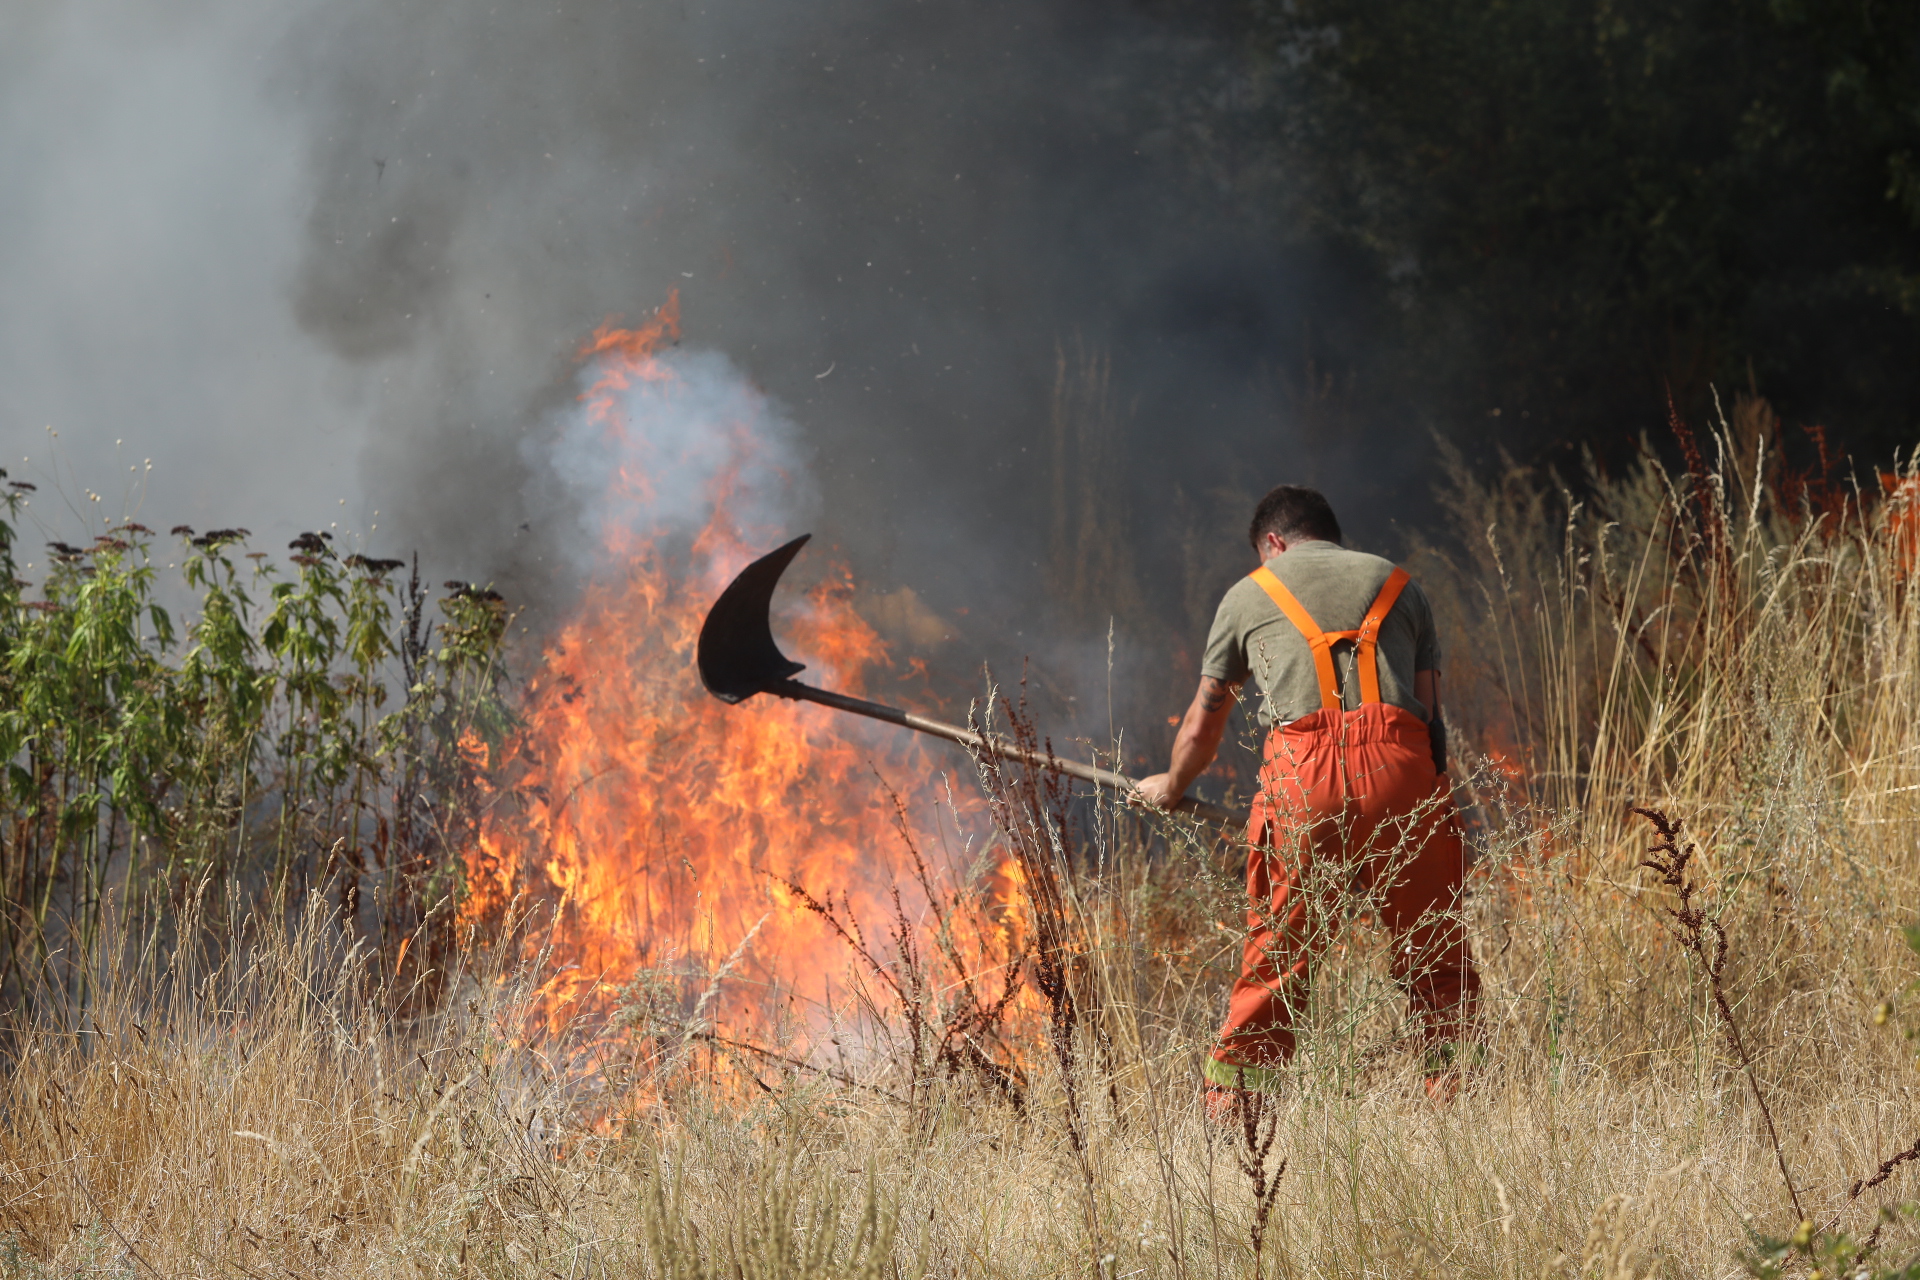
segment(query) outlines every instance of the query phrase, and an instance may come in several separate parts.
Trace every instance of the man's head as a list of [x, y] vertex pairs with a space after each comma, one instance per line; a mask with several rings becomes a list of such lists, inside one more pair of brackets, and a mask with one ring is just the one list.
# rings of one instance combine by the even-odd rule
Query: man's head
[[1327, 500], [1318, 490], [1297, 485], [1281, 485], [1268, 492], [1258, 505], [1249, 530], [1249, 540], [1257, 554], [1268, 559], [1273, 550], [1268, 543], [1269, 535], [1283, 544], [1317, 540], [1338, 543], [1342, 540], [1340, 525]]

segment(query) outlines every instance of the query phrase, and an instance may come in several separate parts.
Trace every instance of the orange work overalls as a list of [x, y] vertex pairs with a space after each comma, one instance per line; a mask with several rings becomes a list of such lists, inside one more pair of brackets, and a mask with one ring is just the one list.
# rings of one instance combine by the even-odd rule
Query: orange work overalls
[[[1263, 566], [1253, 576], [1310, 643], [1322, 692], [1322, 709], [1269, 731], [1250, 824], [1247, 886], [1251, 901], [1242, 969], [1230, 996], [1229, 1013], [1205, 1075], [1217, 1086], [1265, 1087], [1294, 1051], [1293, 1015], [1306, 1006], [1311, 949], [1326, 942], [1336, 915], [1332, 900], [1342, 888], [1370, 890], [1392, 939], [1392, 969], [1432, 1042], [1463, 1040], [1479, 988], [1463, 926], [1455, 917], [1465, 870], [1460, 828], [1447, 779], [1436, 773], [1427, 725], [1407, 710], [1380, 701], [1377, 661], [1377, 633], [1409, 577], [1396, 567], [1356, 631], [1324, 632], [1276, 576]], [[1331, 650], [1337, 641], [1354, 642], [1362, 705], [1344, 711]], [[1306, 888], [1310, 876], [1323, 901], [1310, 916]]]

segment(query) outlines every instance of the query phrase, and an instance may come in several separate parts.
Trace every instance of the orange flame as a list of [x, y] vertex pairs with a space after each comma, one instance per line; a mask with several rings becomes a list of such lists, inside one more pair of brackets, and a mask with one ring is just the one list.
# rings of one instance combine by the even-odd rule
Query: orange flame
[[[694, 663], [698, 631], [717, 593], [752, 557], [793, 531], [755, 526], [737, 507], [742, 469], [761, 461], [751, 423], [701, 421], [702, 445], [724, 442], [729, 452], [707, 482], [711, 515], [692, 535], [630, 520], [653, 502], [662, 477], [646, 469], [625, 393], [644, 384], [671, 385], [679, 374], [660, 347], [678, 332], [677, 299], [636, 330], [603, 325], [579, 353], [590, 365], [584, 417], [626, 462], [607, 478], [610, 515], [601, 534], [604, 569], [591, 580], [570, 620], [550, 637], [525, 696], [524, 729], [509, 747], [501, 774], [520, 805], [499, 804], [467, 862], [467, 921], [497, 922], [513, 900], [545, 902], [555, 916], [540, 938], [560, 970], [547, 989], [550, 1019], [567, 1007], [605, 1006], [620, 985], [670, 962], [711, 974], [752, 936], [732, 970], [730, 994], [817, 999], [846, 966], [846, 948], [773, 877], [846, 896], [857, 915], [887, 910], [902, 844], [884, 777], [922, 818], [930, 811], [938, 768], [908, 736], [820, 708], [764, 695], [727, 707], [701, 689]], [[852, 576], [838, 567], [806, 594], [804, 606], [782, 624], [787, 646], [825, 687], [860, 694], [868, 669], [888, 664], [884, 643], [852, 607]], [[722, 996], [731, 1018], [741, 1002]]]

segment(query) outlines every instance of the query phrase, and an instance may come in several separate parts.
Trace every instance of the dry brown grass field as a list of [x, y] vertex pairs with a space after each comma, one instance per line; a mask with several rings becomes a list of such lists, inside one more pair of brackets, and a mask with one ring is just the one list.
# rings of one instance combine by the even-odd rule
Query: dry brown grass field
[[[1747, 1275], [1743, 1252], [1809, 1218], [1821, 1232], [1868, 1236], [1886, 1207], [1920, 1198], [1914, 1164], [1856, 1189], [1920, 1137], [1906, 926], [1920, 901], [1920, 514], [1911, 474], [1869, 494], [1788, 475], [1768, 453], [1763, 409], [1745, 404], [1687, 467], [1596, 478], [1572, 507], [1548, 477], [1456, 475], [1457, 549], [1409, 561], [1448, 608], [1449, 690], [1480, 849], [1467, 910], [1486, 987], [1484, 1042], [1451, 1104], [1429, 1102], [1364, 899], [1343, 900], [1296, 1069], [1262, 1114], [1222, 1128], [1202, 1116], [1195, 1084], [1237, 948], [1234, 849], [1111, 809], [1069, 867], [1030, 783], [989, 775], [998, 849], [1026, 869], [1027, 1005], [993, 1013], [944, 960], [938, 931], [993, 925], [969, 867], [934, 868], [955, 899], [940, 922], [923, 922], [916, 969], [876, 942], [874, 968], [847, 958], [873, 995], [853, 1053], [829, 1060], [796, 1035], [741, 1048], [715, 1041], [704, 1001], [658, 1006], [641, 981], [624, 988], [618, 1025], [531, 1017], [541, 962], [475, 944], [431, 1008], [402, 999], [318, 913], [290, 931], [234, 922], [232, 949], [150, 956], [135, 944], [101, 978], [86, 1026], [13, 1026], [0, 1093], [0, 1272], [17, 1276], [1089, 1277], [1703, 1277]], [[1694, 845], [1691, 900], [1727, 940], [1719, 982], [1748, 1059], [1735, 1055], [1707, 972], [1675, 932], [1680, 896], [1643, 865], [1654, 831], [1629, 805], [1671, 814]], [[1920, 1233], [1903, 1217], [1880, 1227], [1869, 1270], [1920, 1254]]]

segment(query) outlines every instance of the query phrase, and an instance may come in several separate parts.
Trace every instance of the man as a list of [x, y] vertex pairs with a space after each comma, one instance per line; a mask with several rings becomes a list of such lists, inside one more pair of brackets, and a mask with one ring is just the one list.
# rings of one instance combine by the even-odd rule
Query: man
[[1393, 969], [1429, 1039], [1429, 1092], [1449, 1095], [1457, 1080], [1443, 1064], [1467, 1034], [1479, 985], [1456, 912], [1464, 872], [1463, 848], [1445, 771], [1439, 688], [1440, 651], [1430, 604], [1405, 573], [1386, 560], [1343, 548], [1339, 523], [1325, 497], [1311, 488], [1281, 485], [1259, 503], [1248, 536], [1264, 565], [1227, 591], [1209, 636], [1199, 689], [1177, 733], [1169, 771], [1142, 781], [1140, 791], [1150, 802], [1170, 807], [1214, 759], [1239, 687], [1252, 675], [1265, 697], [1259, 717], [1267, 729], [1263, 766], [1248, 828], [1249, 933], [1225, 1024], [1206, 1067], [1210, 1107], [1219, 1107], [1238, 1089], [1272, 1089], [1295, 1049], [1294, 1017], [1305, 1006], [1312, 949], [1330, 936], [1330, 898], [1340, 887], [1369, 891], [1393, 937]]

